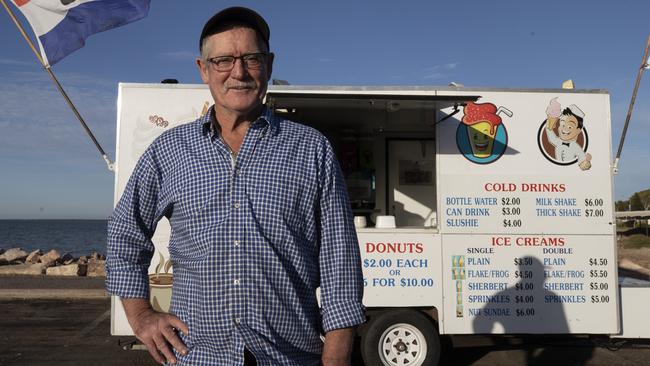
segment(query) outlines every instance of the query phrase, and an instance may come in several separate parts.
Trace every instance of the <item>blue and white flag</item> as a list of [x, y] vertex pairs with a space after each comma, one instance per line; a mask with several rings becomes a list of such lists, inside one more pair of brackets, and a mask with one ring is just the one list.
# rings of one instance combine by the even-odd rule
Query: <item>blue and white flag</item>
[[41, 54], [45, 65], [53, 65], [64, 57], [83, 46], [87, 37], [94, 34], [127, 24], [145, 17], [148, 13], [150, 0], [11, 0], [19, 8], [30, 24], [38, 40]]

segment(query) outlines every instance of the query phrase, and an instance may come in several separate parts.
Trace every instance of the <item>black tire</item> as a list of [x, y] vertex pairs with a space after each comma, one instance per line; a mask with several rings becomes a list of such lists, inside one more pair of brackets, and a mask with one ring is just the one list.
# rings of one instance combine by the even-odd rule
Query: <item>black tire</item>
[[437, 329], [431, 320], [419, 311], [408, 309], [386, 311], [371, 319], [366, 332], [361, 341], [361, 350], [363, 359], [366, 366], [437, 366], [440, 358], [440, 341]]

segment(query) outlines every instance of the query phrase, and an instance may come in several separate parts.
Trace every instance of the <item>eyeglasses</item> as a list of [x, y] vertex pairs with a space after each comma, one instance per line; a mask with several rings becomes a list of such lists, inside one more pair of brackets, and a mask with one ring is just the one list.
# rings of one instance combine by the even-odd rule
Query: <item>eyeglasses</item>
[[213, 57], [206, 60], [212, 65], [213, 70], [220, 72], [224, 72], [231, 71], [234, 67], [236, 60], [240, 59], [246, 69], [255, 70], [261, 69], [265, 62], [268, 55], [265, 53], [252, 53], [248, 54], [245, 54], [239, 57], [231, 56], [221, 56]]

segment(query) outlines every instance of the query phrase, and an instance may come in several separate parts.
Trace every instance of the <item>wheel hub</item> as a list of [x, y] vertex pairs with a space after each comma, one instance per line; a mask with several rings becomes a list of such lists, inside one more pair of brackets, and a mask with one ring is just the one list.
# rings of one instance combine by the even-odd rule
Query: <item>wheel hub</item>
[[394, 347], [398, 352], [402, 352], [407, 351], [408, 348], [406, 344], [400, 340], [394, 345]]
[[426, 358], [427, 352], [427, 347], [423, 333], [415, 327], [409, 324], [403, 323], [399, 323], [387, 328], [380, 338], [379, 349], [382, 363], [386, 366], [402, 366], [406, 365], [413, 366], [418, 366], [422, 364]]

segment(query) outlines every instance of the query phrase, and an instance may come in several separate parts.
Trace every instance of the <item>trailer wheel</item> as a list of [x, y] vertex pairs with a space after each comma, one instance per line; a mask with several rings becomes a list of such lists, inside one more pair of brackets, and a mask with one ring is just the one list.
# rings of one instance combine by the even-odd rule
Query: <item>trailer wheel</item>
[[437, 366], [440, 356], [440, 342], [437, 330], [431, 320], [420, 312], [413, 310], [397, 310], [384, 313], [371, 320], [366, 333], [362, 340], [362, 355], [366, 365], [402, 366], [406, 365], [413, 366]]

